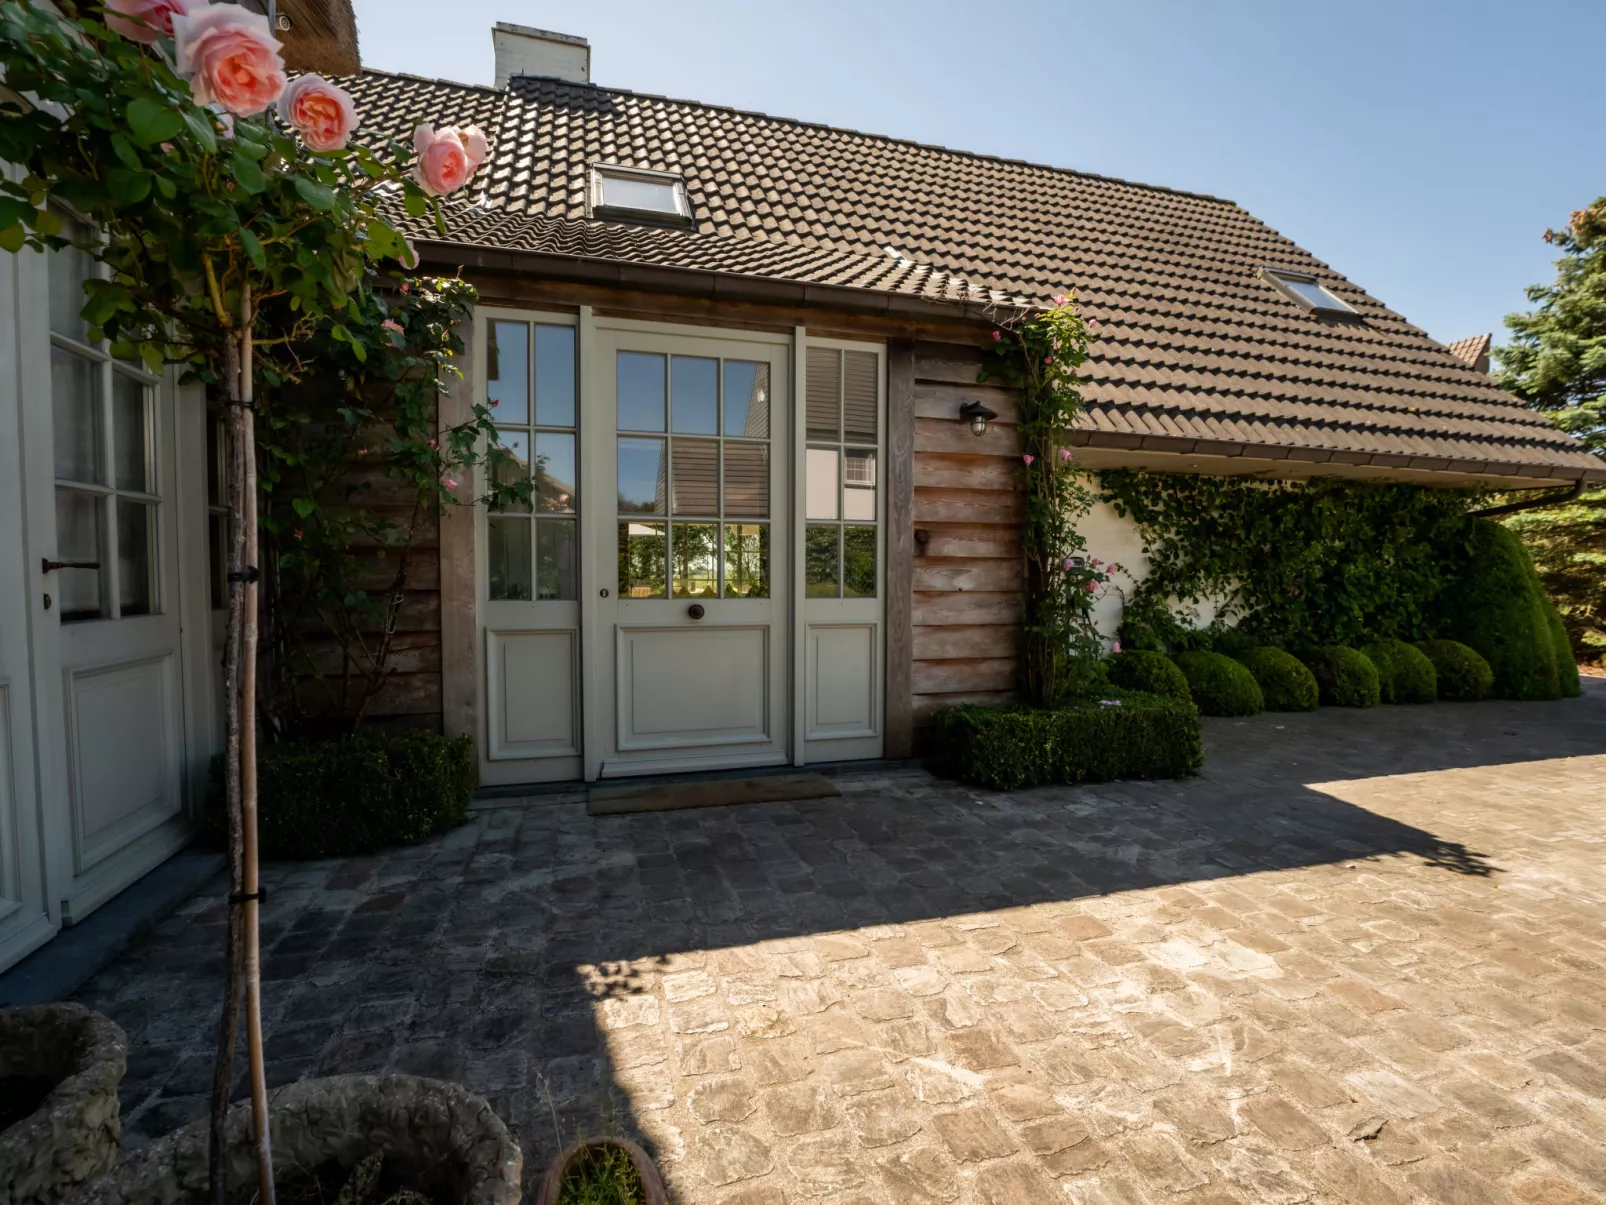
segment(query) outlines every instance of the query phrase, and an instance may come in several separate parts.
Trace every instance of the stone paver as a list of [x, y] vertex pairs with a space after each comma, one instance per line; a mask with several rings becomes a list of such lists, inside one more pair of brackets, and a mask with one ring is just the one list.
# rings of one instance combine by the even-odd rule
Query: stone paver
[[[1208, 773], [1196, 781], [986, 794], [910, 771], [844, 775], [842, 799], [589, 820], [574, 795], [493, 805], [438, 841], [373, 857], [270, 867], [264, 929], [267, 1053], [274, 1082], [345, 1071], [396, 1070], [460, 1080], [489, 1098], [521, 1135], [532, 1185], [561, 1137], [605, 1127], [642, 1138], [658, 1157], [678, 1202], [714, 1205], [1228, 1202], [1492, 1202], [1527, 1205], [1606, 1202], [1606, 679], [1591, 681], [1586, 699], [1550, 704], [1476, 704], [1207, 721]], [[87, 985], [81, 997], [127, 1028], [132, 1045], [122, 1107], [131, 1145], [204, 1114], [222, 942], [218, 884]]]

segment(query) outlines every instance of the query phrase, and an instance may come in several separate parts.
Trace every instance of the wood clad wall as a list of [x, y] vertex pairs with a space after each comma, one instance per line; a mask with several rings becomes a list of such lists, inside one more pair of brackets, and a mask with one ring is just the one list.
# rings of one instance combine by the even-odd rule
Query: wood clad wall
[[[962, 702], [1003, 702], [1014, 697], [1022, 603], [1021, 508], [1014, 474], [1021, 454], [1016, 396], [1009, 390], [976, 382], [983, 361], [980, 349], [949, 344], [915, 342], [912, 355], [913, 491], [912, 658], [910, 681], [915, 725], [938, 708]], [[975, 436], [957, 415], [961, 404], [977, 399], [998, 413], [984, 436]]]

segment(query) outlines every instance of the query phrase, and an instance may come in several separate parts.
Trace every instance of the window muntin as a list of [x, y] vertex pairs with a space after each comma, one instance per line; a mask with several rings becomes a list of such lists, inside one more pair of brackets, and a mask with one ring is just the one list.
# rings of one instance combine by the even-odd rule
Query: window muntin
[[621, 351], [616, 356], [618, 562], [620, 598], [768, 598], [770, 517], [769, 364], [752, 361]]
[[497, 468], [498, 481], [530, 481], [532, 489], [530, 503], [509, 503], [487, 517], [489, 597], [494, 600], [572, 601], [578, 599], [578, 517], [581, 495], [579, 476], [574, 327], [495, 319], [487, 322], [486, 399], [493, 411], [500, 443], [511, 453], [515, 463]]
[[1313, 275], [1277, 270], [1267, 270], [1267, 276], [1300, 304], [1313, 312], [1352, 315], [1356, 313], [1355, 309], [1327, 289]]
[[678, 173], [603, 164], [593, 165], [591, 187], [592, 217], [641, 220], [682, 225], [691, 225], [691, 213], [683, 180]]
[[879, 358], [873, 353], [811, 346], [806, 355], [805, 420], [808, 442], [805, 452], [805, 596], [813, 598], [875, 597], [878, 502], [877, 444], [879, 436]]

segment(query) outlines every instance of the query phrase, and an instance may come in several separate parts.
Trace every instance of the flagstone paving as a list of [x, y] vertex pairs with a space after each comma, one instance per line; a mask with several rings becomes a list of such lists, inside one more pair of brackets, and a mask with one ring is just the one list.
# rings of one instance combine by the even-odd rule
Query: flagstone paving
[[[589, 820], [574, 795], [495, 804], [438, 841], [369, 858], [271, 867], [264, 930], [268, 1057], [274, 1082], [336, 1072], [392, 1070], [463, 1080], [520, 1131], [532, 1185], [562, 1135], [609, 1126], [649, 1144], [681, 1202], [717, 1205], [986, 1203], [1462, 1202], [1549, 1205], [1606, 1200], [1606, 680], [1582, 699], [1551, 704], [1491, 703], [1207, 721], [1208, 773], [1192, 781], [987, 794], [908, 771], [843, 775], [841, 799]], [[204, 1114], [220, 960], [219, 883], [93, 980], [81, 996], [129, 1029], [133, 1050], [121, 1099], [131, 1145]]]

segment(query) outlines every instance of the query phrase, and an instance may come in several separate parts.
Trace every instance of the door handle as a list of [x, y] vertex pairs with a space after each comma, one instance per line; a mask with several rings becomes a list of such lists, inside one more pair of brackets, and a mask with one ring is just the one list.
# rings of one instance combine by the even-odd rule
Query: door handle
[[705, 616], [705, 608], [699, 603], [694, 603], [688, 609], [687, 613], [690, 618], [694, 620], [699, 620]]
[[42, 572], [46, 574], [62, 569], [100, 569], [102, 564], [98, 561], [55, 561], [48, 558], [42, 558]]

